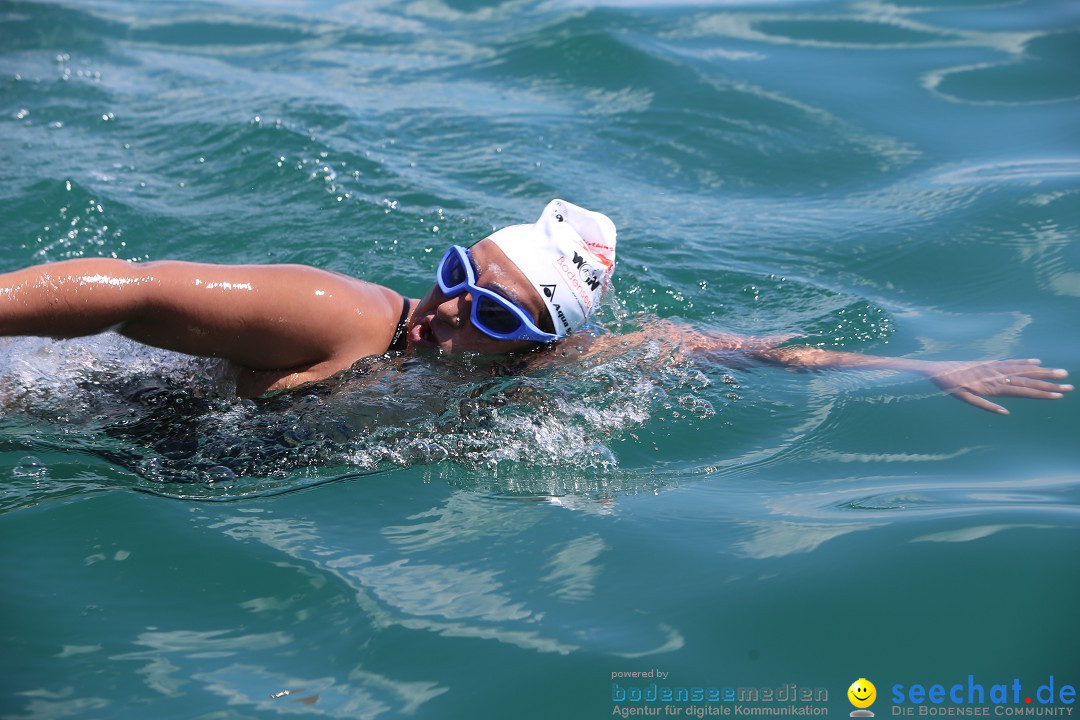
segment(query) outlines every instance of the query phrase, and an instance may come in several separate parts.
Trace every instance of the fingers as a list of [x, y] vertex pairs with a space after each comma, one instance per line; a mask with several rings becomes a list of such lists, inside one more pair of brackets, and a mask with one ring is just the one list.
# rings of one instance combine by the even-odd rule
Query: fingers
[[[1068, 377], [1068, 373], [1064, 369], [1046, 368], [1041, 367], [1038, 360], [1031, 359], [996, 362], [993, 366], [993, 371], [1004, 376], [989, 382], [993, 385], [985, 390], [991, 394], [1024, 397], [1049, 398], [1056, 399], [1062, 397], [1062, 393], [1070, 392], [1075, 388], [1070, 384], [1049, 381], [1059, 381]], [[1037, 395], [1016, 388], [1039, 391]], [[976, 388], [976, 392], [984, 392], [983, 388]]]
[[1014, 367], [1008, 367], [998, 368], [999, 371], [1008, 375], [1012, 375], [1035, 378], [1052, 379], [1063, 379], [1068, 377], [1068, 372], [1062, 369], [1046, 368], [1038, 366], [1018, 366]]
[[1009, 414], [1005, 408], [988, 400], [984, 396], [1016, 397], [1034, 399], [1059, 399], [1074, 389], [1072, 385], [1059, 382], [1069, 375], [1064, 369], [1043, 368], [1039, 359], [1016, 359], [973, 364], [939, 376], [936, 382], [956, 398], [981, 409], [1003, 415]]
[[1008, 410], [1001, 406], [987, 400], [969, 391], [962, 389], [958, 389], [949, 393], [958, 399], [984, 410], [995, 413], [1005, 415], [1009, 414]]
[[[1071, 386], [1064, 386], [1037, 380], [1012, 376], [1010, 384], [1000, 384], [990, 389], [979, 391], [994, 396], [1016, 397], [1032, 399], [1059, 399], [1063, 397], [1063, 391], [1073, 390]], [[955, 397], [974, 406], [987, 411], [1005, 415], [1010, 414], [1005, 408], [984, 398], [967, 389], [958, 389], [950, 393]]]
[[1059, 397], [1065, 392], [1069, 392], [1073, 390], [1073, 385], [1055, 383], [1023, 376], [1012, 375], [1006, 377], [1003, 381], [1007, 388], [1024, 388], [1042, 391], [1048, 393], [1052, 393]]
[[1012, 397], [1019, 397], [1035, 399], [1059, 399], [1063, 397], [1063, 393], [1025, 387], [1014, 384], [997, 388], [990, 394], [995, 396]]
[[1022, 374], [1033, 374], [1050, 376], [1055, 377], [1067, 377], [1067, 372], [1061, 369], [1042, 367], [1039, 360], [1005, 360], [1001, 361], [992, 361], [980, 363], [983, 367], [1005, 373]]

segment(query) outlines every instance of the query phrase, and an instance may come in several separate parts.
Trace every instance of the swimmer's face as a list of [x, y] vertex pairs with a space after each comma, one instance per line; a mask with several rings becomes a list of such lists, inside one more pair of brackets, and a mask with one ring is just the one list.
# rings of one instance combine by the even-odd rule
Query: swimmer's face
[[[495, 354], [501, 354], [525, 351], [535, 348], [537, 343], [526, 341], [497, 340], [474, 327], [471, 320], [473, 296], [468, 292], [448, 298], [435, 283], [415, 310], [407, 336], [410, 348], [440, 349], [447, 352], [464, 351]], [[540, 295], [524, 275], [491, 239], [485, 239], [472, 246], [469, 250], [476, 274], [476, 285], [500, 294], [527, 312], [538, 327], [551, 331], [549, 319], [546, 323], [538, 322], [538, 318], [547, 316], [546, 307]]]

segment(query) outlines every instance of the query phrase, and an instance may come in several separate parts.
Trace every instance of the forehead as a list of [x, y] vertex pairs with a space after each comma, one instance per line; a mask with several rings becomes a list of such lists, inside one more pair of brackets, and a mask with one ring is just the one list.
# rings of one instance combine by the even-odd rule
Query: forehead
[[531, 310], [537, 310], [543, 307], [543, 301], [531, 282], [525, 275], [492, 240], [485, 238], [468, 249], [478, 276], [477, 281], [481, 286], [499, 290], [510, 299]]

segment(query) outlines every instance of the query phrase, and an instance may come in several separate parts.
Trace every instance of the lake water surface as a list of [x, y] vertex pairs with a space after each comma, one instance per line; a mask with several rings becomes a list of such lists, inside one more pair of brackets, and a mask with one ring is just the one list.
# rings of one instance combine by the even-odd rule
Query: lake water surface
[[[235, 401], [221, 364], [152, 350], [109, 335], [77, 341], [0, 338], [0, 718], [609, 718], [618, 707], [720, 712], [736, 702], [616, 702], [628, 687], [824, 688], [828, 698], [809, 705], [846, 718], [848, 685], [862, 677], [878, 685], [877, 717], [893, 713], [893, 685], [1011, 684], [1080, 684], [1080, 444], [1080, 397], [1053, 402], [1006, 400], [1007, 418], [962, 405], [918, 378], [880, 372], [804, 374], [678, 358], [670, 347], [646, 346], [520, 374], [494, 375], [477, 362], [426, 357], [369, 359], [330, 384], [260, 403]], [[801, 335], [820, 347], [931, 359], [1041, 358], [1048, 366], [1080, 370], [1080, 5], [1065, 0], [631, 3], [434, 0], [193, 3], [110, 1], [0, 4], [0, 271], [75, 257], [308, 263], [383, 283], [418, 298], [447, 244], [469, 244], [506, 223], [531, 222], [554, 196], [610, 214], [620, 229], [615, 289], [594, 330], [615, 335], [670, 319], [713, 331]]]

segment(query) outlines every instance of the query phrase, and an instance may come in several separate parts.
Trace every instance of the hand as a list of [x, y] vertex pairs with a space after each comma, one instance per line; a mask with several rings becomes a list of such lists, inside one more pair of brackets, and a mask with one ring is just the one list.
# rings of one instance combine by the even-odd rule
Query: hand
[[1043, 368], [1037, 359], [977, 362], [946, 362], [934, 363], [923, 370], [930, 380], [943, 390], [958, 399], [985, 410], [1005, 415], [1010, 414], [1005, 408], [987, 400], [983, 396], [1021, 397], [1039, 399], [1060, 399], [1064, 392], [1072, 391], [1074, 386], [1050, 381], [1067, 378], [1067, 371], [1060, 369]]

